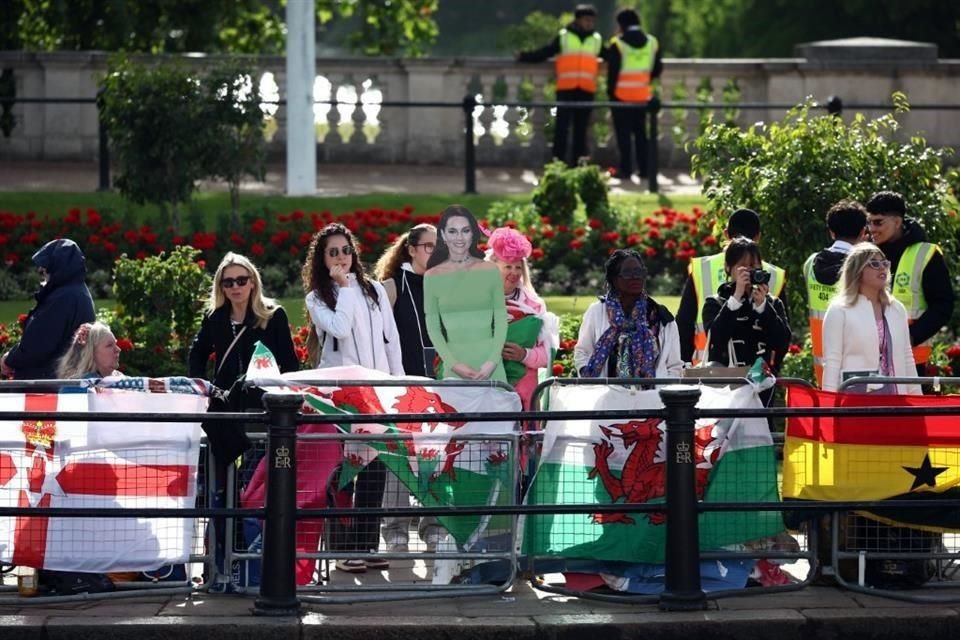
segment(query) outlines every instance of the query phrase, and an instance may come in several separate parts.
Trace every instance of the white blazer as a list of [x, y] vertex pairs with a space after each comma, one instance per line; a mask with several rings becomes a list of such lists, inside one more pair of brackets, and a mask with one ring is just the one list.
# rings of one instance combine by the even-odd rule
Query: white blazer
[[331, 310], [313, 290], [306, 296], [305, 304], [322, 344], [322, 350], [318, 368], [352, 365], [357, 365], [397, 376], [404, 376], [399, 335], [390, 303], [384, 287], [378, 282], [372, 281], [379, 300], [379, 308], [367, 299], [353, 277], [349, 287], [338, 288], [336, 307]]
[[[880, 347], [872, 303], [864, 295], [859, 295], [854, 305], [848, 307], [839, 299], [834, 299], [828, 307], [823, 322], [824, 370], [822, 388], [828, 391], [837, 391], [842, 381], [842, 372], [850, 370], [879, 370]], [[917, 373], [910, 342], [907, 314], [904, 305], [895, 299], [884, 311], [890, 334], [894, 376], [900, 377], [916, 377]], [[897, 386], [899, 394], [918, 394], [922, 392], [919, 385], [901, 385]]]
[[[577, 373], [588, 364], [595, 351], [596, 345], [603, 334], [610, 326], [608, 315], [603, 301], [598, 301], [591, 304], [585, 312], [580, 329], [577, 343], [574, 349], [574, 361]], [[654, 375], [659, 378], [680, 376], [683, 365], [680, 354], [679, 332], [675, 320], [661, 327], [658, 336], [660, 354]]]

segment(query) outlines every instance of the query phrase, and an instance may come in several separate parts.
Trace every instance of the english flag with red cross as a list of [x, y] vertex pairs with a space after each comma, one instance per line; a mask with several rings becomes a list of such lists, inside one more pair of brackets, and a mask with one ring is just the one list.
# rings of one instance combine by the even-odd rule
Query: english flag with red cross
[[[9, 420], [0, 418], [0, 507], [141, 509], [148, 508], [192, 508], [195, 503], [201, 432], [199, 422], [184, 423]], [[193, 532], [193, 518], [74, 517], [20, 514], [0, 517], [0, 563], [56, 570], [91, 572], [152, 570], [168, 564], [185, 563], [190, 555]], [[204, 393], [153, 393], [171, 386], [151, 382], [134, 391], [97, 387], [85, 391], [36, 394], [0, 393], [0, 411], [200, 413], [206, 410], [208, 399]]]

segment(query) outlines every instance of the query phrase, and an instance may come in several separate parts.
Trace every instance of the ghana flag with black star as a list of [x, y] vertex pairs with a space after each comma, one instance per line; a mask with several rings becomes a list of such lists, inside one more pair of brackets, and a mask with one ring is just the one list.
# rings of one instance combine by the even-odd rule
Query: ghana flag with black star
[[[828, 501], [924, 500], [960, 497], [960, 416], [872, 416], [802, 417], [789, 419], [785, 438], [782, 495], [784, 499]], [[954, 397], [835, 393], [790, 384], [787, 403], [789, 407], [921, 407], [958, 406], [960, 398]], [[933, 503], [924, 508], [871, 510], [871, 515], [890, 523], [938, 531], [960, 530], [960, 509], [945, 509]]]

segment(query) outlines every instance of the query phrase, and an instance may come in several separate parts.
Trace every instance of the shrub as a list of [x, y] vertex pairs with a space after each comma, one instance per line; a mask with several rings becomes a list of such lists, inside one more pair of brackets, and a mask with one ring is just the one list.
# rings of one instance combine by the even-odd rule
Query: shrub
[[137, 260], [123, 255], [116, 263], [114, 278], [114, 293], [116, 301], [116, 314], [111, 324], [116, 335], [126, 337], [134, 346], [123, 357], [124, 371], [131, 375], [167, 376], [185, 373], [189, 346], [199, 327], [206, 295], [211, 285], [211, 278], [205, 270], [205, 264], [198, 262], [199, 251], [191, 247], [178, 247], [168, 255], [151, 256]]
[[[900, 126], [894, 113], [870, 120], [857, 113], [847, 122], [835, 116], [811, 114], [814, 104], [809, 100], [789, 111], [783, 121], [770, 124], [758, 123], [744, 130], [720, 123], [711, 124], [695, 142], [697, 153], [692, 159], [693, 172], [704, 179], [704, 190], [719, 224], [738, 206], [756, 209], [762, 218], [764, 257], [788, 270], [798, 284], [804, 259], [830, 242], [823, 217], [830, 206], [844, 197], [864, 201], [877, 191], [887, 189], [901, 192], [907, 201], [910, 215], [918, 219], [933, 240], [941, 244], [956, 273], [956, 217], [942, 216], [945, 188], [942, 162], [948, 151], [930, 148], [922, 137], [914, 136], [904, 143], [896, 141]], [[803, 285], [789, 288], [791, 318], [806, 317]], [[903, 94], [893, 94], [897, 114], [910, 108]]]

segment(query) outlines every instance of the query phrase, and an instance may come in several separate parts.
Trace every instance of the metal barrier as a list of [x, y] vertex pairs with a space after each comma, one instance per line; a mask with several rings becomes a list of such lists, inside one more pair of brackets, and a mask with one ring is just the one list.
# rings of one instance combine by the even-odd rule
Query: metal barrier
[[[807, 559], [813, 572], [817, 567], [815, 529], [810, 529], [806, 553], [763, 549], [700, 553], [697, 533], [698, 515], [713, 512], [794, 512], [813, 515], [866, 509], [935, 507], [945, 509], [960, 508], [960, 500], [940, 499], [933, 501], [766, 502], [698, 501], [694, 482], [695, 464], [690, 455], [696, 420], [733, 418], [960, 415], [960, 404], [931, 407], [697, 408], [698, 387], [688, 384], [661, 388], [664, 409], [630, 409], [443, 412], [376, 414], [313, 415], [300, 413], [304, 398], [294, 393], [266, 393], [266, 412], [210, 414], [92, 413], [24, 410], [0, 412], [0, 421], [39, 420], [125, 422], [144, 420], [155, 422], [218, 420], [268, 426], [266, 508], [215, 508], [126, 510], [34, 507], [3, 507], [0, 516], [117, 517], [135, 515], [154, 517], [254, 518], [263, 521], [263, 575], [255, 611], [264, 615], [290, 615], [299, 610], [301, 602], [345, 602], [403, 597], [434, 597], [499, 592], [509, 588], [517, 561], [517, 528], [511, 524], [509, 549], [501, 547], [490, 553], [478, 552], [472, 556], [506, 562], [510, 568], [508, 581], [499, 585], [461, 585], [420, 587], [420, 591], [371, 585], [342, 589], [329, 581], [305, 592], [296, 589], [295, 570], [298, 520], [339, 518], [343, 516], [418, 515], [500, 517], [513, 524], [519, 516], [550, 514], [642, 514], [666, 511], [666, 590], [657, 601], [666, 610], [700, 609], [707, 599], [800, 588], [810, 581], [779, 587], [703, 594], [700, 583], [700, 560], [735, 558]], [[519, 417], [536, 421], [657, 418], [666, 421], [666, 503], [568, 504], [518, 504], [514, 492], [507, 492], [506, 500], [474, 505], [354, 509], [347, 507], [297, 509], [297, 425], [331, 422], [347, 425], [388, 420], [393, 423], [509, 421], [515, 425]], [[855, 559], [862, 564], [874, 558], [956, 559], [955, 544], [920, 553], [839, 549], [840, 524], [833, 527], [833, 566], [839, 570], [840, 562]], [[688, 378], [661, 380], [602, 379], [545, 382], [536, 393], [554, 384], [646, 385], [692, 381]], [[914, 595], [851, 584], [841, 576], [840, 585], [882, 596], [918, 601], [953, 602], [953, 597]], [[83, 596], [0, 600], [15, 604], [101, 599], [145, 593], [138, 587], [119, 592]], [[283, 384], [335, 386], [411, 386], [410, 380], [372, 381], [300, 380]], [[403, 441], [405, 435], [367, 434], [321, 434], [301, 440]], [[509, 456], [517, 456], [517, 433], [461, 436], [455, 438], [495, 441], [509, 448]], [[357, 553], [318, 550], [301, 554], [301, 560], [346, 558]], [[434, 559], [471, 558], [471, 548], [452, 552], [441, 550]], [[208, 553], [191, 558], [207, 563], [209, 579], [204, 589], [218, 582]], [[605, 596], [620, 602], [652, 601], [653, 596]], [[150, 593], [184, 593], [190, 588], [148, 588]], [[476, 386], [469, 383], [430, 383], [426, 386]], [[258, 554], [235, 553], [231, 559], [256, 559]], [[395, 553], [389, 558], [405, 559], [426, 554]], [[312, 591], [344, 593], [342, 597], [312, 595]], [[945, 584], [950, 577], [941, 566], [939, 572]], [[518, 484], [513, 464], [509, 483]], [[701, 382], [716, 385], [724, 380], [711, 378]], [[38, 389], [40, 385], [26, 384], [19, 388]], [[10, 383], [2, 384], [0, 390], [10, 389]], [[571, 593], [585, 598], [596, 595]]]
[[[119, 575], [113, 582], [113, 591], [50, 596], [38, 596], [0, 595], [0, 605], [37, 605], [68, 602], [106, 600], [147, 595], [176, 595], [207, 591], [218, 581], [214, 559], [215, 547], [214, 527], [210, 526], [212, 518], [224, 515], [223, 510], [211, 508], [214, 503], [213, 486], [210, 481], [214, 460], [208, 449], [202, 446], [197, 475], [196, 507], [187, 509], [89, 508], [60, 508], [38, 505], [34, 506], [0, 507], [0, 516], [9, 517], [118, 518], [145, 517], [168, 518], [194, 518], [190, 555], [183, 569], [185, 575], [182, 580], [166, 581], [178, 571], [177, 566], [166, 566], [167, 575], [147, 576], [148, 571], [138, 572], [135, 580], [129, 575]], [[214, 417], [207, 413], [189, 414], [131, 412], [67, 412], [31, 410], [21, 411], [0, 411], [0, 421], [68, 422], [199, 422], [203, 420], [235, 421], [234, 413]], [[22, 392], [31, 394], [56, 393], [63, 387], [77, 387], [78, 380], [46, 380], [42, 381], [0, 381], [0, 393]], [[6, 576], [15, 577], [12, 570], [5, 570], [0, 585], [0, 594], [17, 594], [17, 586], [6, 583]]]
[[[570, 589], [545, 582], [536, 567], [537, 558], [527, 558], [526, 575], [534, 588], [551, 593], [610, 602], [633, 603], [658, 603], [666, 610], [701, 609], [705, 598], [700, 590], [700, 560], [726, 561], [765, 560], [793, 562], [804, 559], [811, 568], [804, 580], [781, 586], [713, 591], [707, 597], [715, 599], [759, 593], [797, 591], [809, 585], [818, 568], [817, 550], [817, 530], [813, 528], [797, 539], [797, 552], [775, 548], [784, 541], [767, 540], [767, 549], [760, 546], [738, 550], [715, 550], [691, 555], [690, 549], [699, 549], [697, 530], [697, 505], [692, 510], [684, 497], [695, 493], [691, 474], [677, 479], [678, 465], [667, 464], [666, 484], [674, 490], [666, 490], [666, 507], [648, 504], [631, 504], [631, 512], [642, 514], [654, 512], [666, 513], [667, 533], [665, 588], [662, 594], [644, 595], [606, 594]], [[635, 418], [660, 417], [667, 421], [665, 451], [677, 449], [693, 451], [693, 427], [692, 412], [699, 396], [696, 385], [729, 386], [750, 384], [744, 377], [699, 377], [649, 379], [605, 378], [548, 378], [535, 389], [533, 406], [540, 402], [542, 393], [555, 386], [619, 386], [641, 388], [660, 387], [664, 410], [637, 410]], [[783, 378], [776, 382], [809, 385], [804, 379]], [[776, 444], [782, 445], [782, 434], [771, 434]], [[547, 420], [543, 420], [538, 436], [543, 436]], [[677, 422], [683, 425], [678, 433]]]
[[[326, 486], [339, 476], [338, 465], [345, 456], [338, 451], [322, 451], [324, 443], [367, 443], [383, 445], [386, 451], [422, 440], [441, 446], [469, 467], [478, 468], [493, 456], [510, 471], [506, 480], [494, 479], [487, 493], [468, 496], [452, 507], [440, 501], [434, 506], [382, 506], [383, 489], [377, 489], [376, 506], [331, 505], [328, 498], [320, 500], [322, 507], [302, 507], [295, 496], [296, 520], [303, 525], [293, 536], [298, 569], [323, 560], [325, 571], [313, 570], [317, 578], [313, 584], [296, 587], [301, 602], [350, 602], [492, 594], [509, 590], [516, 574], [518, 537], [515, 514], [496, 515], [483, 513], [487, 505], [502, 508], [516, 508], [518, 429], [518, 410], [508, 419], [512, 424], [510, 433], [439, 434], [433, 437], [421, 431], [425, 423], [482, 421], [487, 412], [439, 414], [431, 413], [408, 417], [401, 414], [300, 415], [296, 422], [301, 426], [350, 422], [369, 424], [379, 417], [378, 424], [413, 423], [410, 433], [298, 433], [291, 461], [294, 470], [310, 465], [322, 475], [324, 468], [334, 475], [323, 478], [322, 488], [329, 497], [335, 488]], [[379, 517], [396, 518], [440, 517], [437, 527], [457, 521], [465, 504], [479, 519], [475, 534], [458, 542], [452, 534], [445, 535], [436, 549], [419, 552], [386, 549], [381, 552]], [[442, 389], [481, 388], [514, 392], [511, 386], [498, 381], [425, 380], [421, 378], [380, 380], [281, 380], [257, 379], [246, 384], [260, 388], [293, 387], [298, 390], [316, 387], [325, 389], [354, 387]], [[507, 579], [498, 585], [442, 584], [443, 580], [428, 581], [426, 562], [434, 562], [434, 577], [449, 563], [500, 560], [509, 565]], [[330, 571], [329, 562], [360, 559], [404, 565], [391, 568], [388, 582], [376, 571], [369, 581], [347, 572], [348, 580], [341, 579], [345, 571]], [[339, 533], [338, 519], [345, 517], [361, 519], [367, 528], [375, 522], [375, 552], [359, 552], [358, 540]], [[370, 474], [383, 474], [385, 484], [395, 472], [366, 466]], [[296, 486], [310, 500], [317, 487], [304, 487], [302, 477]], [[371, 532], [352, 531], [354, 537], [371, 537]], [[249, 559], [257, 555], [236, 553], [234, 558]], [[409, 476], [396, 487], [418, 480]], [[399, 574], [409, 569], [408, 581]], [[276, 448], [271, 444], [267, 449], [275, 455]], [[448, 408], [438, 402], [436, 409]], [[415, 571], [405, 563], [416, 564]], [[468, 459], [479, 454], [483, 459]], [[465, 498], [461, 489], [457, 497]], [[336, 459], [323, 459], [332, 454]]]
[[[960, 562], [960, 533], [936, 533], [907, 526], [895, 526], [874, 518], [870, 513], [859, 509], [855, 511], [836, 511], [831, 514], [831, 567], [833, 579], [842, 587], [852, 591], [916, 603], [960, 603], [960, 594], [947, 596], [926, 594], [921, 591], [936, 591], [946, 587], [960, 587], [960, 583], [952, 581]], [[925, 583], [913, 585], [922, 592], [893, 589], [868, 584], [868, 569], [887, 563], [895, 564], [904, 561], [921, 573], [916, 579]], [[904, 384], [911, 385], [930, 385], [936, 393], [943, 385], [960, 385], [960, 377], [931, 376], [927, 377], [895, 377], [870, 375], [853, 377], [843, 381], [839, 388], [839, 392], [848, 392], [853, 389], [865, 389], [870, 385]]]

